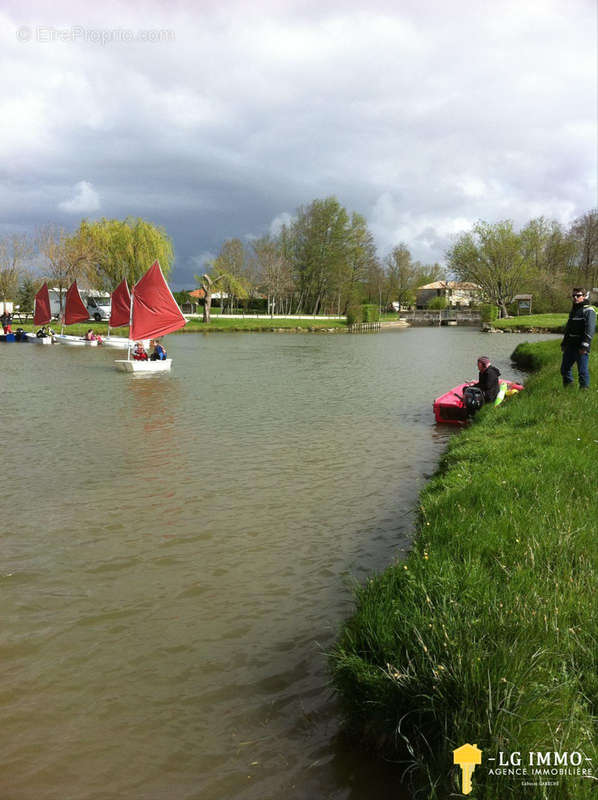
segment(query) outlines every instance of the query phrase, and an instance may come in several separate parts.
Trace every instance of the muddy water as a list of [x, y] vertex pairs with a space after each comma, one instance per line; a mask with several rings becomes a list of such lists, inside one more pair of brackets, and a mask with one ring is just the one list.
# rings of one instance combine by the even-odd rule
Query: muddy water
[[488, 337], [470, 329], [420, 329], [372, 335], [193, 335], [168, 338], [175, 369], [170, 375], [136, 379], [113, 370], [114, 351], [60, 346], [0, 345], [3, 462], [1, 595], [3, 618], [0, 653], [3, 767], [0, 776], [0, 796], [8, 800], [105, 799], [147, 800], [401, 797], [399, 773], [345, 748], [339, 739], [337, 710], [328, 683], [325, 655], [351, 608], [351, 582], [383, 567], [408, 547], [414, 503], [427, 473], [433, 472], [449, 433], [434, 426], [431, 399], [474, 373], [475, 357], [489, 349], [505, 375], [518, 377], [507, 357], [522, 336]]

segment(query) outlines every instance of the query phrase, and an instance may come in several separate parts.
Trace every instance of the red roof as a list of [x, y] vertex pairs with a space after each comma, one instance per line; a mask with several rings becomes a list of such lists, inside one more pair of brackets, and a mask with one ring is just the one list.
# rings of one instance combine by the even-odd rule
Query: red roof
[[189, 296], [199, 299], [203, 299], [205, 296], [205, 291], [201, 288], [188, 292]]

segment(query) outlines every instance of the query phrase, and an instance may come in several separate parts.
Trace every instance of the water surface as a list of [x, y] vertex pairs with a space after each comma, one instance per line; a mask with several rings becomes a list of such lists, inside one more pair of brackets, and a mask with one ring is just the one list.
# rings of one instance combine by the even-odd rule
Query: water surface
[[398, 769], [385, 769], [340, 744], [336, 706], [328, 685], [325, 655], [351, 608], [351, 584], [405, 554], [412, 529], [414, 504], [426, 475], [433, 471], [451, 431], [434, 426], [432, 400], [460, 381], [475, 377], [476, 356], [489, 353], [506, 377], [520, 377], [507, 358], [523, 335], [488, 336], [471, 329], [416, 329], [372, 335], [173, 335], [166, 341], [175, 366], [171, 375], [128, 376], [113, 369], [116, 353], [106, 349], [0, 345], [4, 459], [1, 591], [3, 622], [0, 652], [3, 757], [0, 796], [9, 800], [107, 799], [148, 800], [400, 797]]

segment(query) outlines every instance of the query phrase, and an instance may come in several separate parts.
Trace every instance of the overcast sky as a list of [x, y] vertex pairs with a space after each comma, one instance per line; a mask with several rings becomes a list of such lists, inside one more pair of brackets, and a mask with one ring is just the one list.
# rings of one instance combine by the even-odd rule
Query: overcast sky
[[140, 216], [164, 226], [175, 242], [176, 262], [172, 280], [176, 288], [191, 288], [205, 258], [233, 235], [248, 240], [273, 229], [313, 198], [335, 195], [350, 210], [365, 214], [382, 256], [402, 240], [422, 262], [442, 261], [450, 237], [481, 220], [513, 219], [518, 225], [539, 214], [566, 223], [597, 204], [597, 28], [595, 0], [459, 1], [323, 2], [108, 2], [82, 8], [77, 2], [4, 2], [0, 11], [2, 55], [0, 231], [29, 230], [49, 221], [74, 229], [82, 218]]

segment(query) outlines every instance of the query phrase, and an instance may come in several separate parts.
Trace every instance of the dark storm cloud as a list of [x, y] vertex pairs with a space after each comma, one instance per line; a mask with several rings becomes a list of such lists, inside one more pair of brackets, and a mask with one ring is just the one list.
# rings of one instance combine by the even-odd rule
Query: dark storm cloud
[[[350, 209], [366, 214], [382, 254], [402, 239], [419, 259], [440, 261], [451, 237], [479, 218], [494, 220], [509, 217], [520, 223], [540, 214], [566, 222], [596, 203], [595, 94], [595, 4], [546, 2], [533, 4], [500, 3], [482, 10], [477, 3], [378, 3], [367, 8], [357, 3], [281, 4], [202, 3], [199, 8], [152, 3], [80, 9], [76, 4], [9, 6], [3, 24], [3, 119], [12, 121], [0, 134], [3, 152], [0, 222], [5, 231], [53, 221], [73, 228], [81, 217], [140, 215], [165, 226], [174, 239], [177, 258], [174, 281], [179, 286], [190, 286], [204, 254], [216, 252], [227, 236], [249, 237], [266, 232], [277, 218], [318, 197], [334, 194]], [[120, 32], [171, 32], [171, 38], [154, 42], [117, 40]], [[42, 41], [39, 25], [63, 32], [63, 41]], [[67, 39], [73, 25], [78, 38]]]

